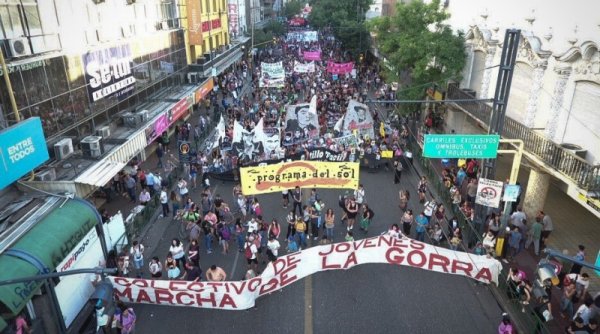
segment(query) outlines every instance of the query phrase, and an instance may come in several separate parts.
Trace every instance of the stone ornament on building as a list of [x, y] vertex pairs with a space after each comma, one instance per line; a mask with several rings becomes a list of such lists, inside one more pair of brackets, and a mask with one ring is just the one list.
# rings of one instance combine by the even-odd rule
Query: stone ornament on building
[[552, 99], [550, 107], [550, 115], [548, 123], [546, 127], [546, 134], [551, 140], [557, 141], [556, 134], [560, 116], [564, 112], [562, 107], [565, 91], [569, 77], [571, 74], [571, 67], [564, 63], [560, 63], [554, 68], [554, 72], [558, 75], [555, 84], [553, 91]]
[[571, 64], [573, 73], [573, 81], [588, 81], [600, 84], [600, 53], [599, 51], [600, 47], [594, 42], [590, 41], [583, 43], [578, 47], [574, 46], [561, 55], [556, 59], [564, 63]]
[[490, 98], [489, 93], [489, 88], [493, 70], [494, 60], [495, 55], [497, 48], [497, 41], [491, 41], [491, 46], [488, 47], [485, 62], [485, 70], [483, 75], [481, 88], [480, 93], [480, 98]]
[[486, 53], [490, 47], [495, 47], [499, 42], [492, 39], [492, 35], [493, 35], [491, 31], [487, 29], [480, 29], [477, 25], [472, 26], [465, 36], [465, 40], [473, 47], [473, 51], [480, 51]]

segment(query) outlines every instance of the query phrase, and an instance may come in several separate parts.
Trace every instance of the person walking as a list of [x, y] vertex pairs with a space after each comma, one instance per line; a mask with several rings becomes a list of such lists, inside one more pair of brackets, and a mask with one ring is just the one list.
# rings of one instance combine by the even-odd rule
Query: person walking
[[306, 236], [307, 225], [306, 223], [303, 219], [299, 218], [296, 221], [296, 222], [294, 227], [299, 240], [299, 247], [304, 249], [307, 247]]
[[166, 218], [170, 212], [169, 207], [169, 200], [167, 192], [166, 187], [162, 187], [161, 192], [159, 196], [159, 198], [162, 208], [162, 215], [159, 217], [163, 217]]
[[173, 238], [169, 250], [169, 251], [172, 255], [173, 259], [176, 261], [177, 265], [181, 270], [185, 270], [185, 254], [184, 250], [183, 245], [179, 239], [175, 238]]
[[267, 243], [267, 251], [266, 251], [269, 261], [272, 262], [276, 260], [278, 256], [278, 251], [280, 247], [280, 243], [279, 242], [275, 237], [274, 235], [270, 234], [269, 239]]
[[149, 264], [149, 271], [151, 275], [152, 278], [158, 278], [162, 277], [162, 270], [163, 268], [158, 257], [154, 256], [151, 260]]
[[426, 194], [428, 189], [428, 182], [426, 176], [422, 176], [420, 181], [419, 181], [417, 189], [418, 191], [419, 199], [420, 203], [424, 203], [426, 198]]
[[122, 304], [120, 307], [120, 313], [117, 317], [117, 327], [120, 331], [121, 334], [133, 334], [135, 330], [135, 326], [137, 318], [135, 313], [133, 309]]
[[346, 205], [347, 219], [347, 229], [348, 231], [352, 230], [358, 213], [358, 209], [359, 207], [357, 202], [356, 202], [354, 197], [351, 197]]
[[422, 211], [417, 217], [415, 220], [417, 224], [416, 229], [416, 240], [423, 242], [424, 242], [424, 238], [426, 230], [428, 225], [428, 221], [426, 217]]
[[403, 166], [401, 161], [398, 159], [397, 158], [394, 162], [394, 184], [399, 184], [401, 179], [401, 175], [403, 170]]
[[540, 246], [540, 241], [542, 237], [542, 233], [543, 229], [542, 220], [540, 217], [535, 217], [535, 221], [529, 231], [529, 234], [525, 247], [527, 250], [530, 246], [532, 242], [534, 246], [534, 252], [536, 256], [539, 256]]
[[374, 217], [374, 212], [369, 207], [367, 204], [363, 204], [363, 206], [362, 213], [363, 211], [362, 217], [360, 223], [360, 229], [364, 232], [365, 236], [368, 232], [369, 227], [372, 221], [373, 215]]
[[214, 264], [206, 271], [206, 277], [207, 281], [212, 282], [217, 282], [224, 281], [227, 279], [227, 275], [225, 271], [220, 267], [219, 267]]
[[258, 249], [254, 243], [255, 239], [253, 235], [249, 235], [246, 240], [244, 247], [245, 257], [247, 261], [248, 269], [252, 269], [255, 273], [258, 273], [258, 258], [257, 260]]
[[131, 248], [130, 251], [131, 256], [133, 256], [134, 268], [137, 279], [142, 277], [142, 269], [144, 265], [144, 245], [140, 243], [136, 240], [135, 242], [134, 240]]
[[292, 193], [293, 205], [293, 207], [292, 212], [296, 213], [296, 207], [298, 210], [298, 216], [302, 215], [302, 195], [301, 190], [299, 186], [296, 186]]
[[404, 235], [405, 235], [410, 238], [411, 227], [414, 221], [413, 211], [410, 209], [405, 212], [404, 213], [401, 219], [403, 231]]
[[335, 216], [334, 212], [332, 208], [328, 208], [327, 210], [324, 218], [325, 222], [325, 230], [327, 239], [331, 242], [334, 242], [334, 234], [335, 220]]
[[399, 208], [402, 210], [403, 214], [406, 210], [408, 203], [410, 199], [410, 195], [408, 191], [409, 190], [400, 190], [399, 195]]

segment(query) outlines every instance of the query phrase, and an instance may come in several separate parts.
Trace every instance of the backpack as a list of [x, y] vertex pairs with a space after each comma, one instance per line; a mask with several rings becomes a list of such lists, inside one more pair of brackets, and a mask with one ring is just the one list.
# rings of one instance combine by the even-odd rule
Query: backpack
[[251, 243], [246, 243], [246, 248], [245, 246], [244, 254], [246, 259], [251, 259], [252, 257]]
[[229, 228], [227, 226], [223, 226], [221, 229], [221, 232], [223, 239], [228, 240], [230, 239], [231, 235]]

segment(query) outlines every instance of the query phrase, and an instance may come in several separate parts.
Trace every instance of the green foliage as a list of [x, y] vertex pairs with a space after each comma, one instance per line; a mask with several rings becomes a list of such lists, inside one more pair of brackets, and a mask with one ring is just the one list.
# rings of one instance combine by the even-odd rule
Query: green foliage
[[368, 49], [370, 40], [368, 31], [364, 21], [364, 14], [372, 3], [372, 0], [321, 0], [312, 4], [312, 10], [309, 19], [310, 26], [320, 29], [330, 27], [333, 31], [335, 37], [341, 41], [344, 49], [350, 52], [356, 57], [360, 53]]
[[296, 15], [300, 14], [301, 11], [304, 7], [304, 2], [298, 0], [294, 0], [286, 3], [283, 10], [283, 14], [287, 19], [291, 19], [292, 18]]
[[281, 36], [285, 34], [286, 30], [284, 24], [275, 20], [271, 20], [262, 30], [266, 33], [270, 32], [271, 33], [275, 36]]
[[[429, 5], [419, 1], [413, 1], [407, 4], [398, 3], [396, 9], [396, 15], [392, 17], [381, 17], [369, 22], [369, 29], [376, 34], [375, 42], [379, 50], [385, 57], [393, 69], [386, 68], [386, 76], [398, 80], [400, 84], [398, 99], [422, 99], [427, 86], [434, 83], [443, 86], [448, 79], [460, 80], [460, 76], [466, 60], [464, 37], [462, 33], [455, 34], [452, 29], [444, 22], [450, 15], [439, 8], [439, 0], [433, 0]], [[406, 106], [413, 110], [417, 106]]]
[[264, 28], [260, 29], [255, 29], [254, 34], [254, 45], [258, 48], [263, 48], [267, 47], [271, 45], [269, 42], [273, 41], [274, 37], [278, 37], [284, 35], [286, 30], [284, 25], [280, 22], [273, 20], [271, 20]]

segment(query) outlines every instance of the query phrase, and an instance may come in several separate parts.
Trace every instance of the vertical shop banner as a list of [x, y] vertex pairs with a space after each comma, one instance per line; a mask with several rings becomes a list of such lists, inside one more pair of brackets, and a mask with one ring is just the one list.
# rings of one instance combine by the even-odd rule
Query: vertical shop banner
[[503, 186], [503, 182], [484, 178], [480, 178], [478, 181], [477, 193], [476, 196], [475, 203], [478, 204], [494, 208], [498, 208], [500, 202]]
[[49, 159], [48, 151], [40, 117], [33, 117], [16, 124], [7, 129], [0, 131], [0, 188], [1, 190], [27, 173], [36, 168]]
[[303, 54], [304, 59], [307, 60], [313, 61], [314, 60], [318, 61], [321, 60], [321, 51], [304, 51]]
[[285, 71], [282, 62], [270, 63], [261, 62], [261, 66], [260, 87], [283, 87], [285, 78]]
[[201, 2], [197, 0], [187, 0], [186, 3], [187, 10], [188, 30], [189, 45], [203, 45], [202, 33], [201, 10]]
[[228, 4], [228, 16], [230, 31], [231, 34], [237, 35], [239, 32], [239, 20], [238, 5], [236, 4], [230, 4], [232, 3]]
[[112, 47], [88, 52], [82, 55], [82, 60], [85, 71], [85, 77], [90, 101], [95, 102], [103, 98], [114, 96], [121, 99], [131, 94], [135, 87], [135, 78], [132, 71], [133, 65], [133, 59], [130, 46], [126, 44], [120, 46]]
[[363, 136], [363, 138], [374, 138], [374, 121], [368, 106], [364, 104], [360, 103], [355, 100], [350, 100], [345, 114], [343, 118], [342, 130], [345, 137], [356, 132], [358, 136]]
[[309, 161], [293, 161], [279, 164], [251, 167], [244, 167], [240, 169], [240, 175], [243, 195], [252, 195], [276, 192], [280, 192], [287, 189], [292, 189], [296, 187], [346, 189], [356, 189], [359, 184], [359, 164], [352, 162], [331, 162]]

